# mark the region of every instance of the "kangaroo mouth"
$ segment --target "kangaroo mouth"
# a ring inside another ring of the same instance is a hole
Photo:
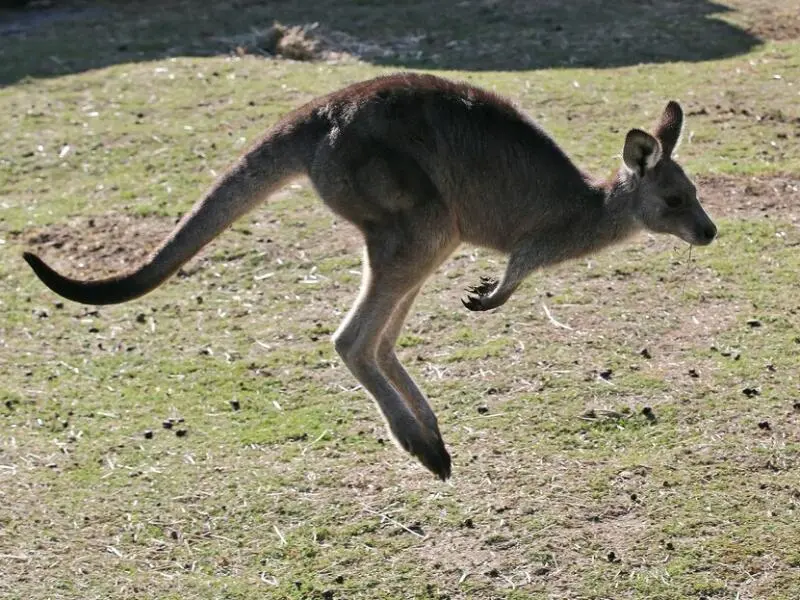
[[[708,223],[707,225],[690,231],[683,230],[678,234],[680,238],[691,245],[700,246],[706,246],[712,243],[717,236],[717,227],[712,223]]]

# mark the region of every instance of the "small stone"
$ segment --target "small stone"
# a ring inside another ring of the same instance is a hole
[[[488,406],[482,405],[481,405],[477,407],[477,412],[480,414],[485,414],[489,412],[489,410]]]
[[[746,324],[752,328],[757,328],[762,326],[762,323],[757,319],[751,319],[746,322]]]
[[[141,324],[146,322],[146,315],[143,313],[138,313],[135,319],[136,322]]]
[[[612,563],[617,562],[619,560],[614,551],[610,551],[607,555],[607,560]]]
[[[657,419],[651,407],[647,406],[646,406],[644,407],[643,407],[641,412],[644,417],[650,421],[653,422]]]
[[[699,378],[700,376],[699,372],[696,369],[692,368],[690,369],[689,369],[688,373],[691,378]]]
[[[145,430],[143,434],[145,439],[152,439],[154,436],[154,432],[151,430]]]
[[[742,390],[742,393],[749,398],[755,397],[760,395],[760,391],[756,388],[748,387]]]
[[[235,411],[239,411],[241,407],[240,402],[237,400],[231,400],[230,403],[231,408]]]
[[[188,434],[188,430],[183,428],[179,429],[177,429],[174,434],[178,437],[184,437]]]
[[[162,427],[165,429],[172,429],[174,423],[172,419],[167,419],[162,422]]]
[[[643,358],[647,359],[651,359],[653,357],[652,356],[648,348],[647,349],[646,347],[641,349],[639,353]]]
[[[609,368],[600,372],[599,375],[604,380],[608,381],[612,378],[613,370]]]
[[[763,430],[767,431],[771,430],[770,422],[766,421],[762,421],[758,423],[758,427]]]
[[[415,522],[407,526],[409,530],[423,536],[425,535],[425,533],[423,529],[421,524],[419,522]]]

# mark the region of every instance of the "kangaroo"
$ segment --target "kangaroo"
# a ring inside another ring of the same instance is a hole
[[[23,255],[43,284],[70,301],[98,305],[126,302],[154,290],[231,224],[292,179],[305,175],[328,208],[357,227],[365,243],[361,286],[356,301],[333,336],[334,347],[344,364],[378,405],[395,442],[443,481],[451,476],[451,461],[429,401],[395,355],[395,344],[408,313],[424,282],[462,242],[493,249],[509,257],[500,281],[485,277],[461,301],[470,311],[485,311],[502,306],[531,272],[570,259],[581,257],[622,241],[642,229],[676,236],[692,245],[708,245],[718,231],[698,201],[695,186],[672,157],[683,127],[683,111],[677,102],[669,101],[652,135],[639,128],[629,129],[623,144],[621,165],[608,180],[595,179],[581,171],[551,137],[512,103],[489,91],[430,75],[401,73],[360,82],[314,100],[281,118],[219,178],[140,267],[106,279],[81,281],[60,275],[31,252]]]

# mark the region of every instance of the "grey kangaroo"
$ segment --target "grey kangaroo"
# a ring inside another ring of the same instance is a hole
[[[359,229],[365,244],[361,289],[353,306],[333,337],[334,347],[349,370],[375,400],[396,442],[442,480],[451,476],[451,462],[430,403],[395,355],[395,344],[408,313],[425,280],[463,242],[499,251],[510,257],[500,282],[484,277],[461,301],[472,312],[501,307],[532,271],[601,250],[642,230],[672,234],[693,245],[708,245],[718,231],[697,200],[696,188],[672,156],[682,130],[683,114],[678,102],[669,101],[652,134],[633,128],[625,136],[620,169],[608,180],[597,180],[582,172],[544,130],[509,102],[486,90],[428,75],[402,73],[358,83],[315,100],[284,116],[230,167],[182,219],[159,247],[139,267],[105,280],[79,281],[59,274],[30,252],[23,256],[46,286],[69,300],[97,305],[125,302],[151,292],[232,223],[292,179],[306,175],[327,207]]]

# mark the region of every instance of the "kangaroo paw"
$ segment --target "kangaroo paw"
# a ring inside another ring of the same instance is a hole
[[[396,438],[402,448],[411,454],[424,466],[441,480],[446,481],[451,475],[451,458],[438,431],[434,431],[420,429],[419,431],[411,432],[411,435],[405,435],[401,438]]]
[[[470,292],[480,295],[487,295],[491,293],[497,287],[498,283],[496,279],[482,276],[480,279],[480,284],[476,286],[472,286],[466,289]]]
[[[483,301],[497,288],[498,281],[492,278],[486,277],[481,277],[480,284],[467,288],[468,295],[466,299],[462,299],[462,302],[467,309],[474,311],[482,311],[491,308]]]
[[[443,481],[446,481],[451,475],[451,458],[445,446],[444,442],[440,436],[436,436],[435,439],[429,440],[423,448],[419,448],[415,454],[420,462],[430,471]]]

